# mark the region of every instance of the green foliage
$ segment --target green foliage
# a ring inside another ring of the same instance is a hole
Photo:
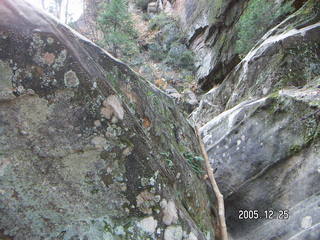
[[[184,68],[191,70],[193,69],[194,65],[194,55],[192,51],[188,50],[187,50],[182,53],[182,54],[179,58],[179,65]]]
[[[173,168],[174,166],[174,164],[171,158],[170,159],[171,154],[168,152],[161,152],[160,155],[164,157],[164,159],[167,164],[169,168]]]
[[[242,14],[236,27],[238,34],[238,38],[236,42],[236,52],[241,55],[245,55],[271,26],[281,17],[284,16],[293,11],[290,1],[280,6],[272,1],[268,0],[251,0],[243,14]]]
[[[112,0],[101,5],[102,7],[98,19],[99,26],[104,35],[103,41],[102,45],[108,49],[111,53],[117,57],[119,54],[123,56],[130,56],[137,52],[137,44],[135,39],[137,35],[134,28],[130,13],[128,11],[128,4],[126,0]]]
[[[162,12],[162,13],[159,14],[152,17],[149,23],[149,29],[154,30],[159,30],[168,24],[172,23],[174,20],[172,19],[166,14]]]
[[[187,161],[189,166],[191,167],[196,174],[200,175],[204,173],[205,171],[203,170],[202,163],[205,160],[202,157],[198,156],[191,152],[186,152],[183,154]]]
[[[175,67],[180,67],[186,69],[192,70],[194,65],[194,57],[193,52],[189,50],[182,44],[174,42],[175,43],[172,43],[165,62]]]
[[[151,18],[149,25],[149,29],[154,30],[161,30],[158,34],[156,38],[156,42],[149,45],[149,49],[151,58],[157,61],[163,61],[168,64],[176,68],[181,68],[193,71],[194,67],[194,55],[192,51],[188,50],[184,43],[185,43],[185,35],[181,31],[176,20],[175,20],[164,13],[161,13]]]
[[[156,43],[153,43],[149,45],[150,55],[151,58],[156,61],[161,61],[165,59],[166,55],[165,51],[164,50],[161,45],[155,42]]]
[[[149,14],[148,13],[144,13],[142,16],[142,19],[145,21],[150,21],[151,18]]]
[[[298,145],[292,145],[289,150],[289,151],[291,154],[295,154],[299,153],[302,149],[302,146]]]

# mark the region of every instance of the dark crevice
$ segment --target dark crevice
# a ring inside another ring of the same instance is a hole
[[[221,63],[221,62],[214,67],[206,77],[199,79],[198,83],[201,89],[205,91],[209,91],[210,89],[216,85],[221,84],[225,78],[231,71],[241,60],[237,54],[231,58],[231,60],[226,63]]]
[[[205,40],[205,43],[207,43],[216,31],[220,29],[219,28],[216,24],[212,25],[211,25],[208,31],[208,33]],[[214,43],[213,43],[210,45],[214,45]]]
[[[208,27],[209,26],[205,26],[203,27],[197,28],[191,38],[189,39],[188,44],[188,45],[192,45],[190,44],[199,36],[205,32]]]
[[[292,5],[295,9],[296,10],[300,9],[308,0],[295,0]]]

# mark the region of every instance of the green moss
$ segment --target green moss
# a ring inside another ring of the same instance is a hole
[[[267,102],[268,101],[270,102],[267,105],[266,112],[267,110],[268,114],[273,115],[278,112],[282,110],[280,98],[279,91],[276,91],[272,93],[268,96]]]
[[[92,194],[97,194],[99,191],[99,189],[93,189],[89,192]]]
[[[299,153],[303,148],[303,146],[299,145],[292,145],[289,150],[291,156],[291,153],[293,155]]]
[[[320,133],[319,132],[319,127],[317,126],[311,126],[306,129],[306,134],[305,132],[304,139],[305,145],[309,145],[310,144],[319,138]]]
[[[171,169],[175,166],[174,165],[172,158],[171,153],[167,152],[161,152],[160,155],[164,157],[164,160],[167,164],[170,169]]]
[[[187,152],[183,153],[183,155],[186,159],[188,164],[191,168],[197,175],[201,175],[204,174],[203,166],[202,162],[205,160],[202,157],[198,156],[195,154],[191,152]]]
[[[270,99],[274,99],[275,100],[279,98],[279,91],[277,91],[279,90],[275,91],[272,93],[268,95],[270,96],[268,96]]]

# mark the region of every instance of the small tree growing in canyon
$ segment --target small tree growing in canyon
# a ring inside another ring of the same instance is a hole
[[[109,2],[102,4],[102,9],[98,17],[98,21],[100,28],[103,33],[104,37],[102,44],[105,47],[116,57],[122,56],[127,57],[135,53],[137,47],[135,39],[137,35],[134,28],[128,8],[128,4],[126,0],[110,0]]]

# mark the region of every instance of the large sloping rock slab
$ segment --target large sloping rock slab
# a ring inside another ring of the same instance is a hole
[[[319,213],[320,199],[319,195],[320,189],[320,161],[319,154],[320,126],[320,92],[318,88],[309,87],[301,89],[287,89],[255,101],[246,101],[223,113],[213,119],[201,128],[208,154],[214,168],[217,168],[216,175],[217,181],[225,197],[227,223],[231,234],[236,239],[267,240],[271,239],[284,240],[290,239],[309,240],[320,239],[320,218]],[[261,219],[239,219],[241,210],[259,210]],[[280,217],[281,210],[289,210],[289,219],[265,219],[265,210],[274,210],[274,217]]]
[[[199,152],[193,130],[168,97],[103,50],[55,20],[20,0],[1,0],[0,5],[0,238],[20,240],[61,239],[69,240],[122,239],[214,239],[213,218],[209,210],[211,206],[206,186],[191,169]]]

